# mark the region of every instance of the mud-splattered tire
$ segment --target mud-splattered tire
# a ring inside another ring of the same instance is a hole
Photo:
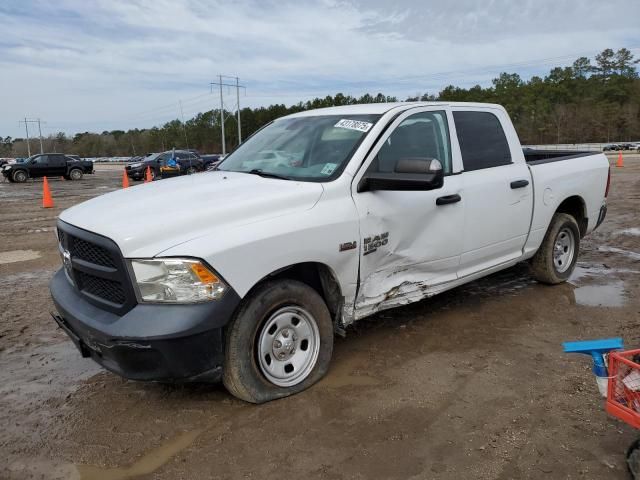
[[[12,173],[12,180],[16,183],[23,183],[27,181],[28,175],[24,170],[18,170]]]
[[[255,289],[242,303],[227,331],[223,380],[225,387],[235,396],[250,403],[261,403],[295,394],[308,388],[321,379],[327,372],[333,349],[333,327],[330,314],[324,301],[314,289],[299,281],[283,279],[266,282]]]
[[[539,249],[531,261],[531,269],[533,277],[539,282],[549,284],[556,284],[564,282],[570,277],[574,269],[578,257],[580,241],[580,233],[578,225],[574,217],[564,213],[556,213],[552,218],[550,225]]]

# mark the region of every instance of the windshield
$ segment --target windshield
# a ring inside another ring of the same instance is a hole
[[[315,116],[279,119],[259,131],[226,158],[218,170],[257,173],[277,176],[288,179],[308,181],[328,181],[338,176],[356,149],[381,115],[349,115],[341,116],[332,115],[328,116]]]

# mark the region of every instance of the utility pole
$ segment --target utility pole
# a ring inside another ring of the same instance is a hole
[[[238,139],[238,145],[242,144],[241,129],[240,112],[239,91],[240,88],[239,83],[239,79],[240,78],[236,77],[236,86],[237,108],[237,117]]]
[[[42,154],[44,153],[43,148],[43,142],[41,128],[41,118],[35,119],[29,119],[25,117],[23,120],[18,123],[23,123],[24,121],[25,126],[27,145],[28,156],[31,156],[30,146],[30,142],[28,126],[29,123],[37,123],[38,125],[39,134],[40,152]]]
[[[223,75],[218,75],[219,81],[210,83],[211,87],[211,92],[213,92],[213,86],[215,85],[219,86],[220,104],[220,119],[221,125],[222,147],[222,154],[226,156],[226,147],[225,130],[224,121],[225,123],[224,113],[223,92],[222,87],[224,86],[236,88],[237,111],[237,118],[236,118],[238,129],[238,144],[240,144],[242,140],[241,133],[239,92],[242,87],[246,92],[246,87],[239,84],[239,78]],[[236,79],[235,84],[225,83],[223,82],[223,78],[227,78]]]
[[[41,121],[39,117],[37,120],[39,132],[40,149],[40,153],[43,154],[43,146],[41,128]]]
[[[222,77],[223,76],[219,75],[220,98],[220,107],[221,127],[222,149],[222,156],[226,155],[225,129],[224,128],[224,108],[223,104],[222,83]]]
[[[185,139],[185,148],[188,149],[189,147],[184,118],[183,107],[182,109],[182,104],[181,100],[179,100],[179,104],[181,113],[183,130],[184,135]]]
[[[31,156],[30,149],[29,135],[28,128],[28,122],[26,116],[24,120],[26,132],[27,145],[28,155],[29,158]]]

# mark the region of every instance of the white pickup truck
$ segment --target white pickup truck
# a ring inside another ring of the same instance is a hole
[[[100,196],[62,212],[56,227],[63,264],[49,285],[58,313],[52,315],[84,355],[126,378],[162,381],[223,381],[230,392],[247,401],[258,403],[299,392],[318,381],[328,371],[335,332],[359,319],[382,310],[418,301],[528,259],[534,278],[549,285],[565,281],[574,269],[581,239],[604,220],[609,182],[609,163],[602,153],[523,150],[506,111],[499,105],[437,102],[357,105],[302,112],[279,119],[262,128],[222,162],[217,171],[146,184]]]

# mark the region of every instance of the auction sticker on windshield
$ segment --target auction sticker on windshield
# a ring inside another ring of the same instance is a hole
[[[333,163],[326,163],[323,168],[321,172],[321,174],[326,175],[331,175],[335,170],[337,166],[337,164]]]
[[[347,119],[342,119],[334,125],[334,127],[360,131],[364,132],[368,132],[373,125],[373,123],[362,121],[353,120]]]

